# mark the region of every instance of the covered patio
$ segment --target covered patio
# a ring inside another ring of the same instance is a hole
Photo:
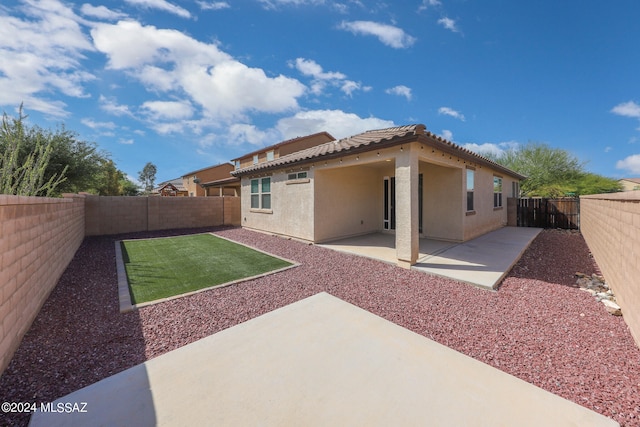
[[[419,238],[419,253],[417,263],[410,268],[430,274],[450,278],[486,289],[496,289],[502,280],[542,229],[539,228],[504,227],[463,243],[424,238]],[[397,256],[394,234],[378,232],[369,234],[337,240],[319,245],[327,248],[396,264]]]

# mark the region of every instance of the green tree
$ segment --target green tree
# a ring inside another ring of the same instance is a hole
[[[139,193],[138,187],[130,180],[126,176],[123,172],[116,168],[115,164],[112,160],[108,160],[103,163],[101,171],[98,178],[98,183],[95,189],[95,193],[102,196],[133,196]]]
[[[16,126],[19,121],[21,143],[13,153],[16,157],[17,164],[25,164],[30,154],[38,151],[38,147],[42,145],[49,148],[49,159],[44,169],[43,180],[47,182],[61,176],[63,169],[65,178],[56,186],[52,195],[67,192],[73,193],[84,192],[97,193],[96,189],[100,183],[103,165],[109,161],[109,154],[99,150],[95,143],[80,140],[75,132],[69,131],[62,125],[54,131],[43,129],[36,125],[28,126],[22,121],[26,116],[22,115],[22,107],[20,107],[20,119],[12,121]]]
[[[580,195],[619,191],[620,186],[616,180],[588,172],[584,170],[585,163],[581,162],[574,156],[565,150],[550,147],[546,144],[531,142],[523,146],[507,151],[498,156],[488,156],[494,161],[527,177],[521,184],[521,190],[524,196],[531,197],[560,197],[568,195]]]
[[[157,170],[156,166],[149,161],[139,173],[139,181],[143,184],[145,193],[150,194],[154,187],[155,178]]]
[[[40,136],[32,140],[30,144],[26,144],[27,140],[24,123],[23,122],[26,117],[23,113],[22,105],[20,107],[18,117],[10,119],[5,112],[2,117],[2,126],[0,130],[0,194],[7,194],[33,196],[52,196],[65,181],[65,174],[68,168],[64,167],[53,174],[46,174],[52,154],[53,146],[51,141]]]

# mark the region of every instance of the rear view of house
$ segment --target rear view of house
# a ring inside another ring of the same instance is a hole
[[[236,169],[230,174],[241,178],[242,226],[317,243],[380,231],[394,234],[398,264],[407,267],[417,262],[419,237],[462,242],[507,225],[506,197],[517,197],[519,182],[524,177],[477,154],[428,132],[423,124],[418,124],[364,132],[350,137],[321,143],[276,157],[265,157],[262,162],[259,155],[250,163],[236,164]]]

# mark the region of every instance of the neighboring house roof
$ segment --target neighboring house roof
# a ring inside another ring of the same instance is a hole
[[[201,183],[202,186],[207,187],[213,186],[226,185],[240,182],[240,178],[231,176],[231,177],[226,178],[212,181],[204,183]]]
[[[623,178],[618,180],[619,181],[626,181],[631,182],[636,184],[640,184],[640,178]]]
[[[226,163],[221,163],[217,165],[205,167],[200,169],[183,174],[181,179],[188,176],[195,175],[200,172],[206,171],[217,168],[223,166],[232,167],[234,166],[230,163],[224,162]]]
[[[169,184],[173,185],[177,190],[178,191],[186,191],[186,189],[183,184],[183,181],[181,177],[162,182],[155,188],[154,188],[152,192],[156,193]]]
[[[319,145],[268,161],[243,168],[231,172],[235,177],[255,172],[276,169],[295,164],[309,163],[323,159],[329,159],[401,144],[416,141],[422,142],[446,152],[490,166],[495,169],[520,179],[525,179],[526,177],[492,161],[487,158],[433,134],[426,130],[426,126],[422,124],[413,124],[404,126],[368,131],[349,137]]]
[[[231,160],[233,162],[248,157],[265,152],[266,151],[282,147],[297,142],[302,139],[306,139],[322,135],[326,136],[330,141],[335,139],[332,135],[327,132],[319,132],[310,135],[297,137],[277,143],[273,145],[259,149],[249,153],[244,154],[241,156]]]

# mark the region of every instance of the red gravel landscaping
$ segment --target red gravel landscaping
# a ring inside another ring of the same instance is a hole
[[[609,315],[602,304],[576,287],[574,274],[598,272],[581,234],[546,229],[535,240],[495,293],[453,281],[399,268],[389,264],[287,239],[240,229],[210,229],[220,235],[300,263],[299,267],[258,279],[185,297],[124,314],[119,313],[114,244],[115,239],[182,234],[201,230],[145,233],[95,238],[86,238],[36,319],[0,380],[0,400],[12,402],[48,402],[142,362],[257,316],[323,291],[335,296],[549,391],[614,419],[624,426],[640,426],[640,350],[635,344],[622,318]],[[0,425],[27,425],[29,416],[0,414]]]

